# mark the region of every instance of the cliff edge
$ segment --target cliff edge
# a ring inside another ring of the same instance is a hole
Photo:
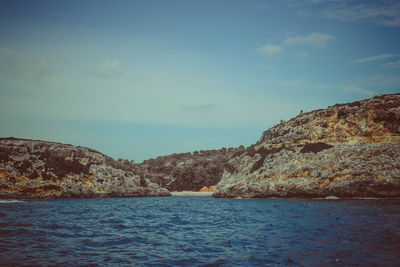
[[[44,141],[9,138],[0,138],[0,199],[35,199],[42,198],[46,199],[57,198],[84,197],[117,197],[140,196],[170,196],[169,191],[152,182],[122,168],[121,164],[110,157],[92,149],[70,145]]]
[[[344,104],[339,104],[323,109],[301,114],[290,120],[277,125],[265,131],[259,141],[231,159],[225,167],[223,175],[214,192],[213,197],[324,197],[332,195],[340,197],[400,197],[400,94],[378,96],[365,100]]]

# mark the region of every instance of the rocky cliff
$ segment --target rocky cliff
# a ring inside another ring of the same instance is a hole
[[[361,101],[345,104],[339,104],[323,109],[301,114],[288,121],[275,126],[264,132],[260,140],[229,161],[213,195],[215,197],[321,197],[333,195],[340,197],[400,197],[400,94],[378,96]]]
[[[148,180],[124,169],[120,163],[101,153],[88,148],[50,142],[10,138],[0,138],[0,198],[58,198],[81,197],[115,197],[138,196],[165,196],[170,195],[169,191]]]

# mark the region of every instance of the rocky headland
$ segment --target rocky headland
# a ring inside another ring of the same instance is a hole
[[[119,162],[97,151],[88,148],[51,142],[11,138],[0,138],[0,199],[36,199],[105,197],[155,196],[170,196],[169,191],[155,183],[128,170]]]
[[[162,156],[144,161],[138,164],[132,161],[120,159],[116,161],[110,157],[89,148],[44,141],[12,138],[0,138],[0,199],[22,199],[88,197],[169,196],[169,191],[213,193],[213,197],[325,197],[329,196],[344,197],[400,197],[400,94],[378,96],[365,100],[344,104],[339,104],[323,109],[301,114],[286,122],[282,122],[264,132],[258,142],[248,147],[224,148],[217,150],[206,150]]]
[[[296,117],[281,123],[265,131],[259,141],[232,158],[226,166],[223,175],[214,192],[213,197],[325,197],[329,196],[346,197],[400,197],[400,94],[378,96],[364,100],[346,104],[339,104],[323,109],[301,114]]]

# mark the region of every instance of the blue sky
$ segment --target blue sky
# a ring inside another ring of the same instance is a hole
[[[9,136],[56,141],[91,147],[111,156],[132,159],[138,162],[148,158],[174,153],[252,144],[258,140],[263,130],[299,114],[300,110],[309,111],[338,103],[360,100],[380,94],[400,92],[400,1],[287,0],[271,1],[252,0],[208,1],[10,1],[1,0],[0,12],[0,136]]]

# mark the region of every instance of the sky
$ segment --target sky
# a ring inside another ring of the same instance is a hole
[[[326,107],[331,105],[365,99],[376,95],[400,92],[400,1],[312,0],[201,0],[86,1],[0,0],[0,137],[14,137],[45,140],[90,147],[116,158],[125,158],[139,162],[146,159],[168,154],[253,144],[261,137],[262,132],[283,120],[287,120],[303,112]]]

